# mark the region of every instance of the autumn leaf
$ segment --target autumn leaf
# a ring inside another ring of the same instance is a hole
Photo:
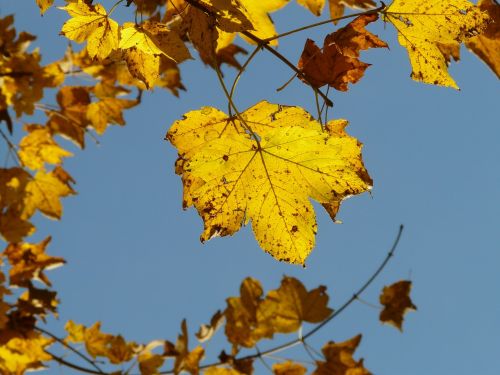
[[[411,281],[400,281],[388,286],[384,287],[380,296],[380,303],[385,307],[380,314],[380,320],[381,322],[390,324],[397,328],[401,331],[404,315],[409,311],[416,310],[417,308],[411,300],[409,295],[411,290],[412,285]]]
[[[19,158],[23,165],[33,170],[43,169],[45,163],[56,164],[62,163],[62,158],[72,156],[72,153],[62,148],[53,138],[50,129],[47,127],[36,125],[31,125],[29,126],[25,126],[25,130],[29,133],[20,141],[18,154]]]
[[[177,171],[183,178],[185,207],[194,205],[206,225],[200,240],[205,241],[219,235],[224,236],[233,234],[250,221],[256,238],[262,248],[276,259],[302,265],[314,246],[317,224],[310,198],[322,203],[338,202],[350,195],[360,194],[370,189],[371,181],[361,161],[361,144],[350,136],[340,136],[321,130],[321,125],[302,109],[261,102],[242,114],[243,121],[231,118],[214,108],[207,107],[185,114],[185,119],[175,122],[166,136],[179,152]]]
[[[212,317],[209,324],[203,324],[195,335],[199,342],[204,342],[210,340],[216,331],[223,325],[224,321],[224,315],[219,309]]]
[[[191,351],[189,350],[187,324],[185,318],[181,324],[181,333],[178,337],[177,341],[175,345],[175,357],[174,370],[176,374],[182,371],[186,371],[193,375],[197,375],[199,372],[199,363],[204,355],[204,350],[200,345]]]
[[[333,310],[327,307],[328,301],[328,296],[326,293],[326,287],[321,286],[308,292],[302,283],[298,280],[292,277],[284,277],[282,281],[279,289],[270,291],[259,309],[264,310],[269,305],[273,311],[273,326],[276,332],[285,333],[294,332],[298,330],[303,322],[316,323],[320,323],[330,316]]]
[[[133,107],[139,103],[135,100],[117,98],[113,97],[102,97],[99,101],[89,104],[86,114],[96,132],[99,134],[103,134],[109,124],[117,124],[122,126],[125,125],[125,121],[123,117],[123,110]]]
[[[302,365],[298,363],[295,363],[291,361],[287,361],[285,362],[277,363],[273,364],[272,368],[274,375],[305,375],[307,372],[307,368],[306,368]]]
[[[48,286],[52,285],[43,271],[63,265],[65,262],[64,258],[50,256],[45,253],[45,249],[52,239],[48,236],[46,239],[37,244],[25,243],[12,243],[8,245],[4,252],[12,267],[9,272],[10,284],[20,286],[27,285],[31,279],[38,279]]]
[[[31,217],[37,209],[45,215],[54,219],[60,219],[62,215],[62,204],[60,198],[75,194],[75,192],[71,186],[72,179],[61,167],[56,167],[53,171],[47,172],[39,170],[34,177],[26,184],[26,195],[24,203],[24,207],[22,217],[27,218]]]
[[[204,370],[203,374],[206,375],[240,375],[244,374],[232,368],[220,367],[209,367],[208,369]]]
[[[359,55],[361,50],[366,50],[370,48],[387,48],[387,44],[376,36],[365,29],[366,25],[377,20],[378,14],[368,14],[357,17],[346,26],[327,36],[324,41],[322,50],[310,39],[307,40],[298,64],[298,67],[304,75],[307,82],[315,87],[320,87],[327,84],[336,89],[342,91],[347,91],[348,87],[348,83],[355,83],[363,76],[364,72],[370,65],[359,60]]]
[[[309,10],[312,13],[317,16],[320,16],[324,7],[325,3],[325,0],[297,0],[297,3],[303,6]]]
[[[164,362],[164,358],[160,355],[149,352],[146,352],[139,354],[138,358],[139,368],[141,375],[154,375],[158,374],[160,368]]]
[[[288,4],[290,0],[270,0],[266,1],[244,0],[240,0],[240,2],[243,6],[245,10],[244,12],[250,21],[253,27],[251,34],[261,39],[265,39],[273,37],[277,35],[277,33],[272,20],[269,15],[271,13],[279,10]],[[279,40],[275,39],[269,42],[269,45],[273,46],[277,46]],[[244,36],[241,37],[250,43],[255,44],[255,41]]]
[[[152,21],[148,21],[141,25],[137,25],[132,23],[125,23],[121,32],[121,38],[119,48],[123,49],[134,48],[149,55],[157,56],[162,54],[178,63],[191,58],[189,51],[175,30],[171,30],[164,24]]]
[[[471,38],[466,41],[467,48],[473,52],[488,65],[498,78],[500,78],[500,4],[494,0],[480,0],[478,4],[479,9],[488,13],[492,21],[487,27],[482,34]]]
[[[43,15],[53,4],[54,0],[36,0],[36,2],[40,9],[40,13]]]
[[[349,375],[353,374],[360,375],[368,375],[372,374],[363,366],[363,360],[355,360],[353,357],[355,351],[361,340],[361,335],[357,335],[351,339],[344,342],[338,343],[330,342],[326,344],[322,349],[325,361],[317,361],[317,368],[311,375]]]
[[[385,19],[393,24],[398,33],[398,42],[407,49],[412,67],[411,77],[415,80],[430,84],[459,88],[448,72],[445,58],[439,48],[437,43],[446,44],[459,42],[464,42],[478,34],[487,26],[488,16],[473,4],[466,0],[452,0],[448,1],[432,0],[421,0],[417,2],[411,2],[403,0],[395,0],[384,13]]]
[[[45,351],[54,341],[32,331],[24,337],[15,337],[8,339],[0,345],[0,373],[5,374],[22,374],[29,370],[33,370],[42,369],[44,366],[43,362],[52,360],[52,356]]]
[[[101,60],[109,56],[112,52],[118,48],[119,40],[119,36],[118,23],[110,18],[108,16],[104,7],[100,4],[90,5],[86,2],[82,0],[76,2],[70,3],[65,7],[59,8],[68,12],[71,17],[63,26],[61,30],[61,34],[74,41],[81,43],[87,41],[87,49],[90,57],[96,57]]]
[[[329,5],[330,17],[333,19],[339,18],[343,16],[346,6],[351,8],[358,9],[369,9],[375,7],[376,3],[372,0],[329,0]],[[335,25],[338,21],[334,21]]]

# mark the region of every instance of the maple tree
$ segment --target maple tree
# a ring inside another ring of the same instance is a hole
[[[61,27],[61,35],[82,46],[77,52],[72,46],[61,59],[42,66],[39,50],[29,48],[36,37],[26,32],[17,33],[12,15],[0,19],[0,119],[6,126],[0,130],[13,166],[0,169],[0,235],[8,243],[1,255],[3,264],[0,273],[0,372],[18,375],[54,363],[86,373],[119,374],[137,371],[144,375],[160,373],[253,374],[255,360],[298,344],[309,350],[306,340],[347,308],[375,279],[393,255],[402,232],[402,226],[388,256],[355,294],[336,310],[330,309],[325,286],[308,291],[298,279],[285,276],[278,288],[265,293],[259,281],[249,277],[241,283],[240,296],[227,298],[227,308],[214,314],[209,324],[202,326],[196,336],[200,343],[209,340],[221,326],[232,349],[229,354],[223,351],[218,360],[204,362],[204,346],[190,346],[187,323],[183,320],[177,341],[160,340],[140,344],[102,331],[100,321],[89,327],[68,320],[65,326],[67,337],[57,337],[42,326],[46,318],[57,313],[59,300],[45,271],[65,263],[64,258],[47,254],[50,237],[38,243],[26,242],[35,230],[32,217],[37,211],[52,219],[62,219],[62,199],[76,193],[73,179],[63,165],[64,159],[73,156],[55,136],[62,136],[83,149],[88,134],[102,135],[110,125],[125,125],[124,111],[140,105],[144,91],[162,87],[177,95],[183,87],[180,75],[182,63],[198,55],[202,62],[212,68],[228,101],[227,113],[208,105],[185,115],[171,126],[165,137],[179,152],[174,171],[182,177],[184,208],[193,206],[205,223],[201,241],[234,234],[249,222],[261,248],[279,261],[303,265],[314,247],[317,224],[311,200],[318,201],[334,221],[344,198],[371,190],[372,180],[362,160],[362,144],[346,132],[347,119],[329,119],[327,109],[333,105],[324,86],[345,92],[362,78],[369,65],[359,59],[362,50],[388,47],[387,43],[366,29],[370,23],[383,21],[393,24],[400,44],[407,49],[414,80],[459,89],[448,71],[448,65],[459,58],[459,46],[462,42],[500,76],[499,36],[500,6],[495,0],[481,0],[477,6],[466,0],[419,0],[412,2],[398,0],[378,6],[370,0],[328,1],[330,19],[278,34],[269,15],[287,5],[287,0],[260,2],[249,0],[120,0],[109,8],[90,0],[65,0],[59,8],[70,17]],[[268,51],[316,94],[318,113],[314,116],[300,107],[262,101],[243,111],[233,101],[238,81],[260,51]],[[370,374],[355,352],[362,335],[356,335],[345,342],[326,342],[319,357],[311,355],[312,365],[289,361],[273,363],[271,371],[276,374]],[[411,281],[403,280],[382,289],[380,320],[401,329],[404,314],[417,308],[409,297]],[[281,37],[327,23],[335,25],[346,19],[347,24],[326,35],[322,47],[307,38],[299,61],[294,63],[275,48]],[[298,332],[299,337],[265,351],[247,355],[241,353],[244,348],[256,348],[261,339]],[[38,108],[46,114],[46,124],[27,124],[18,130],[17,123]],[[127,6],[142,17],[119,22],[111,17],[118,6]],[[326,0],[297,0],[314,15],[322,15]],[[78,71],[93,80],[91,85],[71,85],[66,78]],[[236,78],[230,86],[221,71],[222,63],[237,69]],[[53,8],[54,0],[36,0],[42,14]],[[245,54],[249,44],[255,46],[243,64],[237,60],[238,54]],[[57,106],[41,102],[51,91]],[[58,354],[57,347],[70,351],[75,359]],[[304,321],[316,326],[303,335],[302,331]],[[248,44],[244,47],[235,44],[237,34]],[[25,132],[16,145],[13,131]],[[361,8],[359,13],[345,11],[352,8]],[[106,369],[101,368],[102,358],[106,360]]]

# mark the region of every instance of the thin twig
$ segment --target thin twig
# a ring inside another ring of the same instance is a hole
[[[101,374],[105,374],[96,363],[76,349],[74,348],[63,340],[50,332],[42,328],[36,326],[34,329],[49,336],[68,349],[84,360],[92,366],[98,371],[93,373]]]
[[[51,356],[53,360],[64,366],[77,370],[81,372],[92,374],[99,374],[97,375],[108,374],[106,373],[97,371],[83,367],[67,361],[60,357],[54,354],[49,351],[45,350],[45,352]]]

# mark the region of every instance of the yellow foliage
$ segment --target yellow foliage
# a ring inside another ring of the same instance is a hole
[[[398,39],[400,44],[407,49],[413,70],[411,76],[415,80],[430,84],[459,88],[448,73],[445,58],[439,48],[438,43],[447,44],[457,42],[463,42],[478,34],[487,26],[488,16],[473,4],[466,0],[452,0],[448,1],[434,0],[422,0],[415,2],[400,0],[396,0],[386,9],[385,18],[394,25],[398,33]]]
[[[311,375],[369,375],[372,374],[364,367],[362,359],[357,361],[352,357],[361,340],[361,335],[357,335],[351,339],[344,342],[338,343],[330,342],[325,345],[322,349],[325,361],[317,361],[317,368]]]
[[[384,308],[380,314],[380,320],[381,322],[390,324],[397,328],[401,331],[404,316],[407,312],[418,309],[413,303],[410,297],[410,293],[412,284],[411,281],[402,280],[389,286],[384,287],[379,299]]]
[[[28,370],[36,370],[44,367],[43,361],[48,361],[53,358],[45,352],[45,349],[52,344],[53,340],[44,337],[36,333],[32,332],[26,337],[15,337],[0,345],[0,373],[7,375],[19,375],[23,374]]]
[[[303,365],[289,361],[285,361],[287,362],[277,363],[273,364],[272,368],[275,375],[305,375],[307,372],[307,370]]]
[[[72,156],[72,153],[60,147],[58,143],[54,140],[49,128],[35,125],[25,127],[29,134],[20,141],[18,155],[23,165],[33,170],[41,169],[44,167],[44,163],[57,164],[62,163],[62,158]]]
[[[36,0],[36,2],[40,9],[40,13],[43,15],[53,4],[54,0]]]
[[[235,118],[229,118],[217,109],[208,107],[185,114],[185,119],[175,122],[166,136],[178,150],[180,159],[177,166],[177,173],[182,174],[184,186],[184,201],[186,206],[194,205],[205,222],[205,229],[201,237],[202,242],[218,235],[232,235],[250,221],[256,238],[262,248],[277,259],[295,264],[303,264],[314,246],[317,225],[310,198],[322,203],[338,202],[350,195],[360,194],[370,189],[371,181],[361,161],[361,144],[354,138],[327,132],[302,109],[261,102],[242,114],[243,122]]]
[[[90,5],[86,2],[82,0],[71,3],[65,7],[59,8],[67,11],[72,18],[65,22],[61,30],[61,34],[74,41],[81,43],[87,41],[87,49],[90,57],[96,57],[102,60],[109,56],[112,52],[118,48],[119,38],[119,30],[117,22],[109,18],[104,7],[100,4]]]

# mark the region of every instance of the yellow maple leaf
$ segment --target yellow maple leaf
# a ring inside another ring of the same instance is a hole
[[[34,370],[44,368],[43,361],[49,361],[53,358],[44,350],[52,344],[53,340],[46,338],[39,334],[32,331],[23,337],[15,337],[8,339],[8,341],[0,345],[0,373],[12,375],[24,374],[28,370]]]
[[[325,292],[327,287],[321,286],[308,292],[302,283],[298,280],[292,277],[285,276],[282,281],[279,289],[270,291],[267,296],[260,309],[266,309],[266,306],[270,306],[272,311],[272,319],[275,332],[286,333],[297,331],[303,322],[317,323],[321,322],[330,316],[333,310],[327,307],[328,301],[328,296]]]
[[[307,8],[312,13],[317,16],[320,16],[323,9],[324,8],[325,0],[297,0],[297,3]]]
[[[269,15],[269,13],[277,11],[285,6],[289,3],[289,0],[271,0],[265,1],[243,0],[239,0],[245,9],[245,14],[253,25],[253,30],[250,32],[261,39],[264,39],[276,36],[277,34],[274,24]],[[277,38],[269,43],[272,47],[278,44]],[[256,44],[255,42],[244,36],[242,37],[250,43]]]
[[[448,72],[445,58],[439,48],[438,43],[446,44],[457,42],[463,42],[479,33],[487,26],[488,16],[473,4],[466,0],[452,0],[448,1],[434,0],[422,0],[416,1],[396,0],[384,11],[385,19],[394,25],[398,33],[398,42],[407,49],[412,67],[411,77],[415,80],[431,84],[459,88]]]
[[[36,125],[25,126],[25,129],[29,133],[20,141],[18,155],[23,165],[33,170],[44,168],[44,163],[57,164],[62,163],[62,158],[72,156],[72,153],[60,147],[58,143],[54,140],[49,128],[47,127]]]
[[[59,8],[67,11],[72,18],[65,22],[61,30],[61,34],[72,40],[81,43],[87,41],[87,49],[90,57],[96,57],[101,60],[109,56],[112,52],[118,48],[119,40],[119,30],[117,22],[108,17],[107,12],[101,4],[91,5],[82,0],[76,2],[71,3],[64,7]]]
[[[128,99],[112,98],[104,98],[96,102],[92,103],[88,106],[87,113],[87,117],[91,122],[93,127],[98,134],[103,134],[108,124],[113,124],[124,125],[125,121],[123,117],[123,110],[135,106],[137,101]]]
[[[159,372],[159,368],[164,364],[164,358],[161,356],[147,351],[140,354],[137,358],[139,364],[139,368],[141,375],[157,375]]]
[[[285,362],[277,363],[273,364],[272,369],[274,374],[277,375],[305,375],[307,372],[307,368],[306,368],[302,365],[298,363],[295,363],[291,361],[287,361]]]
[[[241,375],[244,374],[234,369],[225,367],[209,367],[208,369],[204,370],[203,374],[206,375]]]
[[[380,296],[380,302],[384,307],[380,314],[380,320],[381,322],[390,324],[397,328],[401,331],[404,316],[407,312],[418,309],[413,303],[409,295],[411,290],[412,282],[407,280],[403,280],[384,287]]]
[[[491,0],[481,0],[478,4],[480,9],[487,12],[492,20],[482,34],[472,38],[466,42],[466,46],[489,66],[499,79],[500,77],[500,5],[497,1]]]
[[[38,210],[50,218],[56,219],[60,219],[62,215],[62,204],[60,198],[75,194],[75,192],[70,185],[73,181],[71,177],[61,167],[56,167],[53,171],[47,172],[39,170],[33,178],[26,184],[24,200],[24,205],[21,218],[27,219],[33,215]]]
[[[121,38],[119,46],[122,50],[134,47],[139,50],[147,54],[157,56],[162,54],[178,63],[191,58],[189,51],[175,30],[171,30],[164,24],[152,21],[148,21],[141,25],[137,25],[132,23],[125,23],[121,32]]]
[[[361,375],[371,375],[371,373],[364,367],[362,359],[357,361],[352,357],[361,340],[362,335],[358,335],[348,340],[340,343],[328,342],[322,349],[325,361],[317,361],[317,368],[311,375],[348,375],[352,374]]]
[[[40,9],[40,13],[43,15],[53,4],[54,0],[36,0],[36,2]]]
[[[251,220],[255,236],[261,247],[277,259],[295,264],[303,264],[314,246],[317,225],[311,198],[321,203],[330,203],[340,201],[348,196],[362,193],[371,188],[371,181],[361,161],[361,144],[354,138],[323,131],[320,125],[303,109],[261,102],[243,113],[244,124],[235,118],[229,118],[217,109],[208,107],[186,114],[184,119],[174,123],[166,136],[178,150],[180,159],[177,165],[177,173],[182,174],[184,186],[184,201],[187,206],[194,205],[206,225],[201,238],[202,242],[218,235],[232,235]]]

